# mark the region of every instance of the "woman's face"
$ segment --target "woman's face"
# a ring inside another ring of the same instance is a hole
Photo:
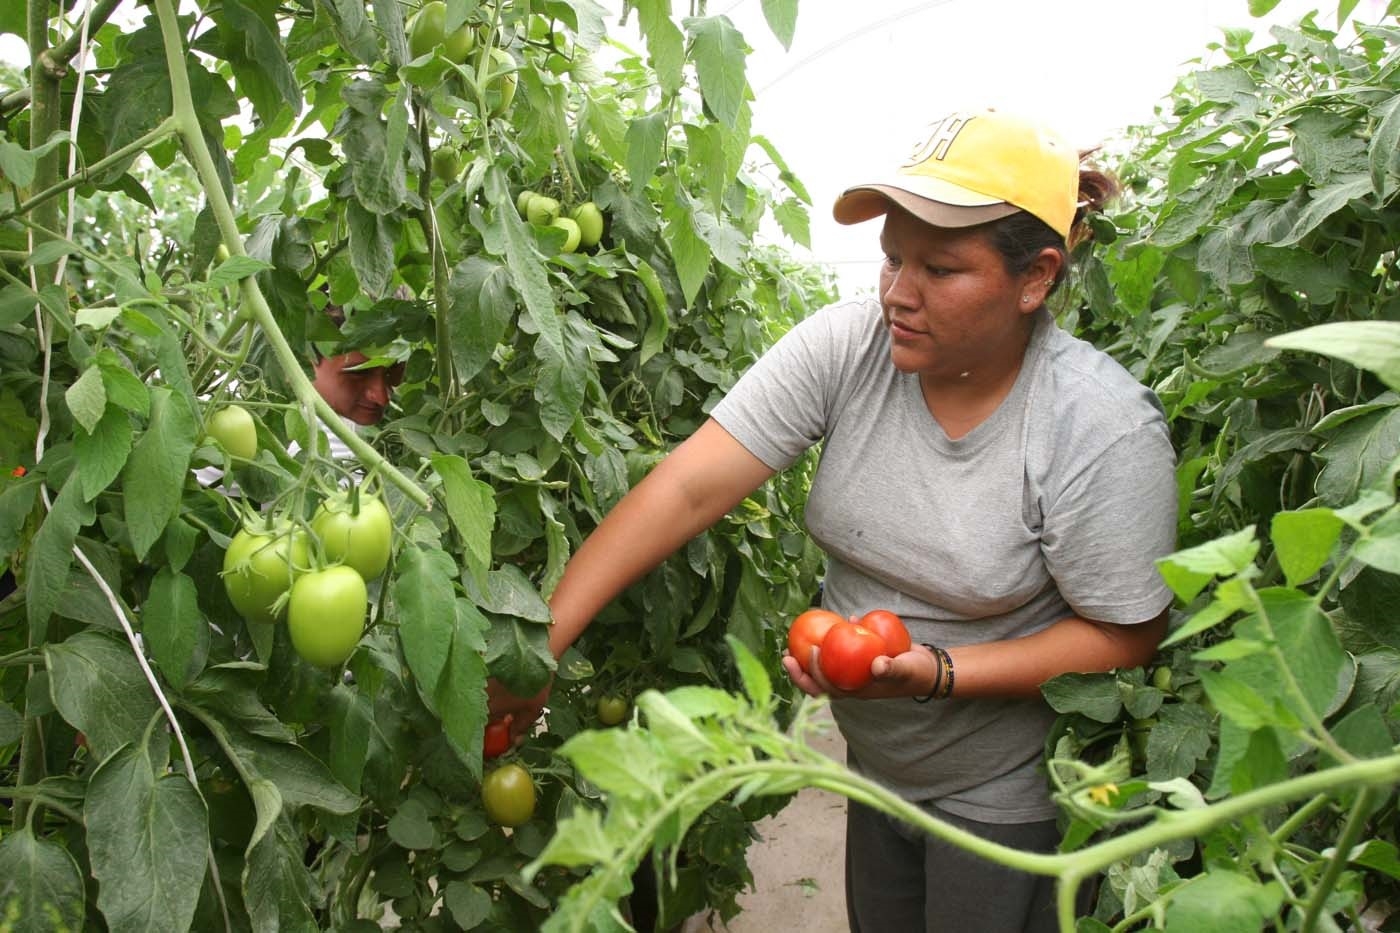
[[[880,238],[885,257],[880,273],[879,294],[890,337],[892,363],[902,372],[917,373],[934,380],[959,379],[966,373],[986,374],[988,368],[1018,367],[1025,344],[1029,314],[1043,302],[1061,262],[1058,252],[1045,250],[1025,273],[1013,277],[982,227],[954,229],[933,227],[900,210],[889,211]]]

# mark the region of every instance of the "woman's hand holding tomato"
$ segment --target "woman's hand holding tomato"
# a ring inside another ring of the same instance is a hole
[[[859,619],[846,620],[825,610],[809,610],[798,617],[789,633],[789,656],[783,659],[784,667],[799,689],[811,696],[830,695],[868,699],[919,696],[927,693],[937,671],[937,661],[927,647],[914,646],[899,616],[885,610],[876,610]],[[792,647],[806,645],[814,622],[811,616],[814,612],[823,613],[814,620],[822,625],[821,632],[811,644],[817,648],[817,663],[810,666],[810,645],[805,658],[800,658]],[[825,640],[838,630],[838,622],[840,631],[829,647]],[[891,652],[889,641],[901,650]],[[804,622],[800,631],[798,621]]]

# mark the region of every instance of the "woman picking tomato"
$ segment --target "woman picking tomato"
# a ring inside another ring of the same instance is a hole
[[[833,211],[843,224],[882,218],[878,300],[840,302],[799,323],[738,382],[705,423],[618,504],[574,555],[552,597],[552,648],[559,655],[608,601],[818,442],[823,451],[805,511],[809,531],[828,556],[822,606],[848,619],[881,607],[899,615],[913,636],[911,650],[870,661],[871,681],[854,693],[835,690],[816,664],[785,658],[787,672],[807,694],[828,694],[853,767],[957,826],[1020,849],[1048,851],[1060,840],[1040,756],[1054,714],[1039,694],[1042,682],[1061,673],[1099,671],[1145,664],[1164,634],[1170,596],[1153,563],[1173,549],[1176,512],[1174,456],[1159,402],[1112,358],[1061,330],[1044,304],[1068,275],[1069,247],[1087,233],[1085,219],[1115,191],[1109,178],[1080,166],[1080,156],[1059,137],[1034,123],[988,110],[948,115],[930,125],[912,155],[886,178],[844,191]],[[1052,883],[979,860],[852,802],[847,827],[847,904],[852,930],[1053,930]],[[528,724],[543,698],[517,703],[497,694],[494,705]]]

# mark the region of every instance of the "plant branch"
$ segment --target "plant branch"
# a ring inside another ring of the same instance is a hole
[[[1334,852],[1322,876],[1312,891],[1307,906],[1301,928],[1304,933],[1314,930],[1328,898],[1342,872],[1348,863],[1351,851],[1363,832],[1367,818],[1375,801],[1378,792],[1373,786],[1362,787],[1354,803],[1340,837],[1336,842]]]

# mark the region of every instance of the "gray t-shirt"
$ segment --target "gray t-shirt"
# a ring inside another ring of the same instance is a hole
[[[798,324],[752,367],[711,413],[715,420],[769,467],[785,469],[807,448],[821,441],[822,455],[806,507],[807,528],[829,558],[822,603],[844,617],[883,607],[902,616],[915,642],[952,646],[1030,635],[1071,614],[1125,625],[1153,619],[1172,599],[1153,562],[1174,549],[1176,513],[1174,454],[1158,400],[1112,358],[1062,330],[1042,308],[1014,388],[993,414],[961,439],[951,440],[925,406],[917,376],[895,370],[878,302],[868,300],[829,306]],[[1039,758],[1054,714],[1043,700],[958,699],[921,704],[902,699],[833,701],[852,765],[909,800],[931,803],[959,816],[992,823],[1031,822],[1055,815]]]

